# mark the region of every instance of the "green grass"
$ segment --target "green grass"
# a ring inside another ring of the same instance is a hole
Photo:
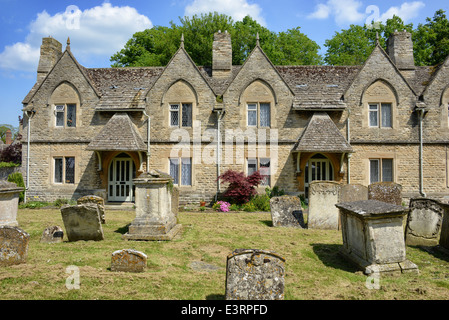
[[[210,212],[179,212],[179,221],[183,226],[182,233],[172,241],[125,241],[121,238],[136,215],[133,211],[106,211],[106,224],[102,225],[105,237],[103,241],[88,241],[68,242],[65,235],[63,243],[53,244],[39,243],[42,232],[47,226],[58,225],[64,228],[59,209],[19,209],[18,216],[19,226],[31,235],[27,263],[14,266],[0,268],[0,299],[83,300],[143,300],[191,300],[224,299],[226,275],[226,257],[234,250],[240,248],[263,249],[276,252],[286,259],[285,300],[326,300],[330,299],[345,300],[417,300],[449,300],[449,257],[437,251],[415,247],[407,247],[407,258],[419,266],[420,275],[406,274],[396,277],[381,277],[379,289],[367,289],[365,276],[339,254],[342,243],[340,231],[328,231],[272,227],[270,213],[234,212],[230,213]],[[148,256],[147,267],[144,273],[110,272],[111,253],[117,250],[130,248],[142,251]],[[66,286],[66,267],[76,265],[80,272],[80,289],[69,290]],[[200,271],[192,269],[190,264],[195,261],[202,261],[220,268],[214,271]]]

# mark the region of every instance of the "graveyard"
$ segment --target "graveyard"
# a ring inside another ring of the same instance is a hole
[[[270,212],[219,212],[210,208],[203,211],[192,209],[185,211],[182,206],[177,216],[178,224],[183,227],[171,241],[126,241],[124,237],[136,216],[135,210],[106,210],[104,216],[105,222],[101,224],[104,238],[98,241],[90,240],[68,241],[60,208],[49,208],[36,209],[18,209],[17,222],[20,228],[29,234],[28,252],[25,263],[0,267],[0,298],[6,300],[225,300],[227,259],[237,249],[256,249],[274,253],[269,259],[278,256],[284,260],[284,300],[449,300],[449,256],[434,244],[418,245],[406,245],[406,257],[418,267],[419,273],[408,272],[397,275],[382,275],[377,279],[368,276],[342,255],[343,242],[341,230],[327,230],[296,227],[274,227]],[[123,249],[135,250],[146,257],[146,265],[137,272],[122,272],[111,265],[112,255]],[[43,231],[49,226],[63,226],[64,233],[62,241],[52,243],[42,242]],[[70,285],[74,270],[79,271],[79,288]],[[306,224],[308,218],[306,213],[303,218]]]

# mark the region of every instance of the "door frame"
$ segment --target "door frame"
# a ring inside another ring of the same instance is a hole
[[[136,166],[132,157],[125,153],[120,153],[113,158],[110,162],[108,169],[107,184],[108,201],[113,202],[133,202],[135,198],[133,179],[135,178],[136,170]],[[129,162],[129,166],[125,165]]]

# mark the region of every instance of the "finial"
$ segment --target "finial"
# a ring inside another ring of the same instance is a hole
[[[260,41],[259,34],[257,31],[256,38],[256,45],[259,46],[260,46]]]
[[[66,46],[67,50],[70,50],[70,39],[68,36],[67,43],[67,48]]]
[[[182,32],[181,39],[181,47],[184,48],[184,35]]]

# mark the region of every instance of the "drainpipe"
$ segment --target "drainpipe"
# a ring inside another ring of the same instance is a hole
[[[420,189],[419,191],[422,197],[426,197],[426,195],[423,190],[423,120],[425,113],[425,109],[423,108],[417,107],[416,111],[417,109],[419,120],[419,144],[420,142],[419,151],[419,161],[420,181]]]
[[[30,137],[31,131],[31,119],[33,115],[34,117],[35,111],[33,110],[29,111],[25,111],[28,120],[27,137],[27,157],[26,176],[26,187],[24,193],[24,203],[27,203],[27,192],[29,188],[29,181],[30,157],[30,145],[31,135]]]
[[[220,174],[221,156],[221,133],[220,135],[221,129],[221,118],[223,114],[222,110],[217,110],[217,150],[216,154],[217,160],[217,191],[215,197],[215,202],[218,201],[218,196],[220,192],[220,182],[219,178]]]
[[[147,174],[150,170],[149,166],[150,162],[150,122],[151,120],[149,115],[144,110],[143,112],[144,116],[147,118],[147,157],[146,168]]]
[[[347,126],[347,139],[349,146],[351,142],[350,129],[350,120],[351,110],[349,109],[348,108]],[[348,153],[347,156],[347,183],[349,184],[351,183],[350,176],[350,163],[351,153]]]

